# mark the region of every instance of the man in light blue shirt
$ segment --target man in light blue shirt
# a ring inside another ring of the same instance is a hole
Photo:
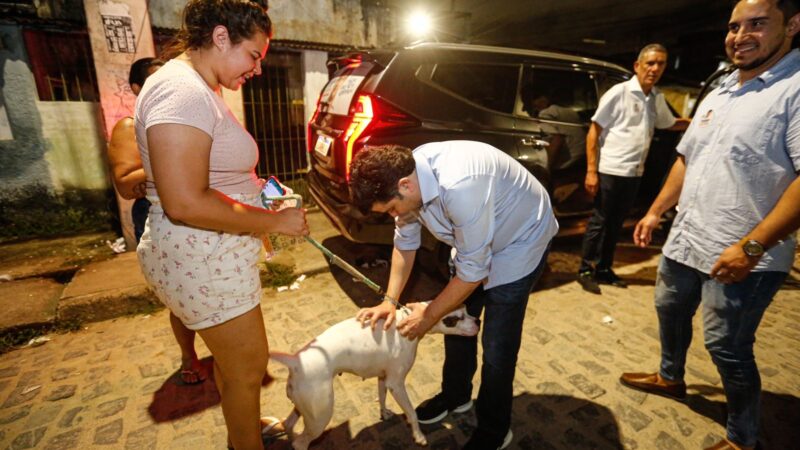
[[[662,353],[660,370],[656,373],[624,373],[620,381],[630,387],[675,398],[685,398],[684,368],[692,334],[692,318],[700,304],[703,308],[705,344],[721,376],[727,399],[727,436],[711,449],[748,449],[756,447],[759,421],[760,378],[753,352],[756,331],[764,312],[791,269],[796,244],[792,235],[800,225],[800,56],[798,49],[791,50],[792,39],[800,29],[800,5],[798,0],[742,0],[736,4],[729,22],[725,50],[738,69],[704,100],[678,148],[679,156],[660,194],[634,231],[634,241],[643,247],[648,244],[662,214],[677,203],[679,211],[664,249],[658,272],[655,302],[659,320]]]
[[[476,415],[479,423],[465,449],[494,449],[507,447],[511,440],[510,421],[514,374],[529,293],[543,270],[549,245],[558,228],[546,190],[522,165],[500,150],[483,143],[467,141],[451,141],[426,144],[413,151],[399,146],[367,147],[357,154],[351,167],[351,193],[354,203],[363,211],[387,213],[395,218],[396,230],[386,300],[379,306],[360,310],[357,319],[374,327],[379,319],[385,319],[384,328],[388,328],[394,320],[396,303],[410,275],[424,225],[437,239],[455,248],[455,276],[427,307],[421,303],[409,303],[412,314],[397,325],[400,332],[409,339],[419,338],[447,313],[464,302],[470,315],[479,317],[484,308],[482,381],[477,400]],[[417,408],[419,423],[435,423],[451,412],[465,412],[471,407],[472,379],[477,367],[477,337],[446,336],[442,392]]]

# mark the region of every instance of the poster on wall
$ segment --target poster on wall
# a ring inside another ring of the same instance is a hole
[[[129,7],[125,4],[108,1],[100,2],[99,10],[102,20],[108,51],[115,53],[136,53],[136,41],[133,30],[133,20],[129,13]]]

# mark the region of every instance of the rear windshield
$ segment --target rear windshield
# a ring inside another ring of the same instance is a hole
[[[519,75],[519,67],[515,66],[451,63],[438,64],[432,77],[434,83],[469,101],[489,109],[509,114],[513,111]]]
[[[319,104],[319,111],[323,113],[327,113],[339,115],[348,115],[350,106],[354,96],[358,89],[363,83],[366,77],[374,67],[373,63],[366,62],[362,63],[354,63],[345,67],[336,73],[332,79],[327,84],[320,95]]]

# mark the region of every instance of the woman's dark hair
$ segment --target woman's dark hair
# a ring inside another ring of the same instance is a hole
[[[189,49],[202,49],[212,44],[212,33],[215,27],[221,25],[227,29],[232,44],[237,44],[259,32],[264,33],[267,37],[272,38],[272,24],[266,9],[260,1],[238,0],[190,0],[184,8],[181,28],[164,53],[164,57],[169,59]]]
[[[412,152],[409,148],[397,145],[383,145],[381,146],[366,146],[354,156],[351,166],[350,181],[349,185],[351,198],[356,207],[364,214],[369,213],[375,202],[386,203],[398,194],[398,183],[401,178],[411,175],[416,168]]]
[[[136,84],[140,86],[143,86],[146,79],[150,74],[150,69],[155,66],[159,67],[165,64],[161,60],[151,57],[145,57],[137,60],[131,65],[129,75],[128,83],[131,85]]]

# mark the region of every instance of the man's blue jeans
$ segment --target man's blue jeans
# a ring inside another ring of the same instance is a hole
[[[485,290],[480,285],[464,302],[470,315],[478,318],[485,308],[482,336],[483,359],[481,373],[481,383],[477,399],[476,412],[478,427],[476,431],[500,445],[510,426],[514,376],[528,298],[532,289],[546,266],[547,252],[545,252],[540,263],[531,273],[516,281]],[[477,336],[469,337],[445,335],[445,358],[443,370],[442,392],[451,408],[464,404],[471,399],[473,377],[477,369]]]
[[[720,374],[727,399],[727,436],[729,440],[744,446],[756,446],[759,420],[761,381],[753,351],[756,330],[767,307],[788,274],[781,272],[753,272],[742,282],[725,285],[711,278],[707,274],[662,256],[656,281],[655,302],[658,315],[662,348],[660,374],[664,379],[678,381],[684,378],[687,351],[692,339],[692,319],[698,307],[702,304],[705,344]]]

